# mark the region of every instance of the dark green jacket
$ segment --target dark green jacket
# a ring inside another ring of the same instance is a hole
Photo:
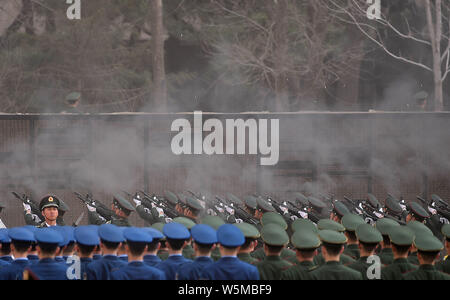
[[[218,261],[221,257],[220,251],[218,247],[217,247],[212,251],[211,256],[211,257],[214,261]]]
[[[436,268],[440,271],[445,273],[450,274],[450,260],[448,257],[447,259],[443,261],[436,264]]]
[[[312,280],[362,280],[363,278],[359,272],[345,266],[340,262],[331,261],[324,264],[311,271],[310,274]]]
[[[165,219],[162,217],[157,216],[159,215],[159,214],[155,208],[152,208],[150,213],[149,213],[145,210],[145,206],[141,205],[136,207],[136,211],[141,218],[145,221],[146,225],[146,226],[150,226],[158,222],[160,222],[165,223]]]
[[[195,259],[195,251],[194,251],[192,246],[191,245],[187,245],[184,249],[183,247],[182,254],[183,256],[188,259],[193,260]]]
[[[240,253],[236,255],[240,260],[250,264],[252,264],[254,265],[260,262],[259,260],[253,257],[248,253]]]
[[[347,266],[357,261],[353,259],[349,256],[345,254],[342,254],[340,258],[340,261],[343,265]],[[315,265],[319,266],[325,264],[325,260],[322,255],[322,253],[320,253],[316,256],[315,256],[313,261]]]
[[[357,271],[360,272],[363,277],[364,280],[369,280],[369,278],[367,276],[367,269],[373,265],[367,262],[368,258],[367,256],[364,257],[360,257],[355,263],[348,265],[348,267]]]
[[[384,280],[402,280],[404,274],[413,271],[417,270],[418,268],[417,266],[412,264],[405,258],[401,258],[394,260],[393,263],[381,269],[381,279]]]
[[[404,280],[450,280],[450,275],[444,273],[439,271],[432,265],[421,265],[418,270],[407,273],[404,276]]]
[[[295,264],[297,260],[296,257],[296,252],[292,250],[284,248],[281,253],[281,255],[280,255],[282,259],[286,260],[292,264]],[[255,258],[260,261],[262,261],[264,260],[266,256],[263,248],[260,248],[251,253],[251,256]]]
[[[359,248],[357,244],[350,244],[349,246],[348,244],[343,253],[355,260],[358,260],[360,257],[360,253]]]
[[[383,248],[380,253],[379,256],[382,264],[385,265],[389,265],[393,263],[394,259],[392,248]]]
[[[260,262],[255,265],[258,269],[260,276],[260,280],[281,280],[281,273],[286,270],[293,266],[292,264],[283,259],[279,256],[267,256],[264,260]]]
[[[307,261],[303,262],[298,262],[297,264],[286,270],[281,274],[281,280],[310,280],[310,277],[309,270],[314,267],[314,263],[312,262]]]
[[[159,250],[157,254],[157,255],[160,259],[164,261],[165,260],[168,258],[169,254],[167,250]]]
[[[408,261],[412,264],[416,265],[416,266],[420,265],[420,264],[417,257],[417,252],[413,252],[415,253],[410,253],[410,255],[408,257]]]
[[[124,218],[114,218],[109,222],[112,224],[121,227],[132,227],[132,226],[128,219]]]

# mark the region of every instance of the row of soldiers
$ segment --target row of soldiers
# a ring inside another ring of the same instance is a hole
[[[261,199],[245,200],[246,209],[258,223],[252,224],[244,222],[229,224],[220,216],[202,215],[203,206],[200,199],[188,196],[183,206],[173,200],[176,211],[183,215],[169,220],[163,210],[156,206],[149,209],[143,206],[141,198],[135,197],[136,209],[123,197],[116,195],[111,208],[115,213],[112,219],[108,220],[98,212],[100,206],[95,203],[87,203],[90,221],[104,224],[76,227],[56,226],[60,202],[57,197],[47,196],[40,202],[40,209],[45,220],[38,228],[31,226],[0,231],[1,254],[0,279],[67,279],[68,262],[74,263],[73,256],[75,252],[80,259],[80,268],[71,279],[107,280],[112,279],[159,279],[262,280],[354,279],[449,279],[449,260],[439,261],[439,253],[445,248],[442,243],[424,223],[429,215],[419,204],[410,203],[405,226],[390,217],[379,218],[373,225],[368,224],[361,216],[351,213],[343,203],[335,201],[329,218],[321,218],[315,223],[308,219],[298,218],[294,220],[276,212],[272,204]],[[145,228],[130,227],[127,218],[135,209],[152,225]],[[441,228],[447,254],[450,250],[450,229],[448,224]],[[324,205],[319,199],[311,198],[312,207],[320,207]],[[380,264],[373,264],[374,255],[380,259]]]

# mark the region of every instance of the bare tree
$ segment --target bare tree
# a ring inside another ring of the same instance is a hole
[[[366,0],[320,0],[322,4],[326,7],[345,23],[354,25],[368,39],[390,56],[395,59],[416,66],[433,74],[434,78],[434,110],[439,111],[444,110],[443,87],[443,83],[450,72],[450,2],[440,0],[406,1],[411,11],[403,14],[401,23],[390,15],[389,7],[385,8],[382,12],[379,18],[371,20],[367,16],[367,12],[368,8]],[[416,47],[420,47],[424,46],[428,51],[431,63],[420,56],[408,55],[402,53],[390,45],[383,31],[388,31],[392,34]],[[421,24],[417,19],[421,13],[426,21],[425,24]]]
[[[163,5],[162,0],[153,0],[151,7],[151,22],[152,44],[152,58],[153,80],[153,96],[155,108],[151,111],[159,111],[157,112],[167,111],[167,88],[165,68],[164,45],[165,38],[164,37],[163,14]]]

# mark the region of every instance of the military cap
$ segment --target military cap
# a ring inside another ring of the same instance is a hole
[[[415,234],[417,236],[422,233],[425,234],[433,235],[432,231],[425,225],[424,224],[417,221],[409,221],[406,226],[412,230]]]
[[[217,216],[216,216],[206,215],[208,216],[204,216],[201,220],[201,224],[205,224],[210,226],[214,228],[216,231],[221,225],[225,224],[225,221],[221,218]]]
[[[289,241],[289,237],[286,232],[285,229],[278,225],[273,223],[266,225],[261,229],[261,237],[265,244],[273,246],[281,246],[286,245]]]
[[[326,204],[321,200],[314,197],[308,197],[309,203],[311,206],[321,209],[326,208]]]
[[[125,239],[127,242],[144,243],[151,243],[153,239],[151,234],[145,230],[141,228],[133,227],[128,227],[123,230],[123,234]]]
[[[189,195],[186,199],[186,205],[190,208],[194,210],[200,211],[204,209],[205,208],[201,205],[200,201],[192,197],[189,197]]]
[[[269,202],[265,200],[260,197],[258,197],[256,201],[257,201],[257,208],[263,211],[268,212],[274,212],[275,210],[275,209]]]
[[[144,230],[150,234],[152,236],[153,240],[153,241],[158,240],[160,240],[164,238],[164,235],[158,230],[154,228],[148,227],[144,228]]]
[[[187,199],[186,201],[187,196],[183,194],[179,194],[178,197],[179,203],[182,205],[186,205],[187,203]]]
[[[292,245],[297,249],[302,250],[315,249],[319,247],[321,243],[321,242],[318,236],[318,233],[308,229],[303,229],[303,228],[298,230],[292,235],[291,240]]]
[[[293,232],[296,232],[300,230],[302,231],[306,230],[310,230],[317,234],[318,232],[318,230],[316,226],[312,221],[308,219],[304,219],[298,218],[291,224],[291,228]]]
[[[431,197],[434,202],[439,202],[437,203],[441,202],[446,203],[445,201],[441,199],[438,195],[434,194],[431,196]]]
[[[68,206],[63,200],[59,199],[60,203],[59,210],[62,212],[67,212],[71,209]]]
[[[62,239],[58,245],[59,247],[63,247],[67,246],[70,242],[70,238],[69,233],[63,226],[54,226],[49,228],[56,231],[61,235]]]
[[[419,251],[424,252],[438,252],[443,251],[444,247],[442,243],[439,239],[432,235],[421,233],[417,235],[414,241],[414,245]]]
[[[76,101],[80,99],[81,98],[81,94],[78,92],[73,92],[67,95],[65,100],[68,101]]]
[[[410,246],[413,244],[415,235],[413,231],[409,228],[406,226],[393,226],[395,227],[390,227],[389,234],[388,234],[390,239],[393,244],[400,246]]]
[[[74,234],[74,230],[75,228],[71,226],[62,226],[63,230],[64,230],[66,235],[67,235],[69,242],[75,242],[76,240]]]
[[[219,243],[224,246],[229,247],[238,247],[244,244],[245,243],[245,239],[244,235],[241,230],[237,227],[231,224],[223,224],[217,231],[217,238]]]
[[[22,227],[17,227],[19,228],[13,228],[8,230],[8,234],[10,239],[13,241],[33,242],[35,242],[35,238],[33,232]]]
[[[359,241],[364,243],[375,244],[379,243],[384,240],[381,234],[377,229],[372,226],[368,224],[362,224],[357,227],[357,228],[355,233]]]
[[[300,202],[303,206],[308,206],[309,204],[309,202],[308,197],[307,197],[301,193],[297,192],[295,194],[294,192],[295,199]]]
[[[33,233],[34,235],[34,233],[38,228],[36,226],[30,225],[26,225],[21,228],[23,228]]]
[[[401,214],[403,210],[399,203],[399,201],[392,196],[390,194],[386,199],[386,200],[385,204],[388,209],[395,214]]]
[[[181,224],[187,228],[189,230],[197,224],[190,219],[185,217],[177,217],[173,219],[173,223],[174,222]]]
[[[253,225],[248,223],[235,223],[237,224],[233,224],[240,229],[244,235],[245,238],[257,239],[260,237],[260,233],[257,228]]]
[[[38,243],[51,244],[59,245],[59,244],[63,242],[64,238],[63,237],[58,231],[51,228],[42,228],[35,231],[35,238]]]
[[[244,197],[244,204],[249,207],[253,209],[256,209],[257,207],[257,199],[255,197],[251,196],[248,196]]]
[[[190,238],[190,233],[186,227],[186,226],[176,222],[172,222],[172,223],[165,224],[163,228],[163,234],[169,239],[182,240],[186,240]]]
[[[41,211],[46,208],[53,207],[59,208],[60,206],[60,202],[58,198],[54,196],[50,196],[50,195],[41,199],[39,207],[40,211]]]
[[[174,206],[179,202],[178,198],[176,194],[170,191],[165,191],[165,198]]]
[[[118,205],[121,208],[128,211],[135,211],[135,209],[131,203],[122,196],[119,194],[115,194],[113,200],[114,198],[114,203]]]
[[[0,243],[11,243],[11,240],[8,234],[8,229],[4,228],[1,228],[0,231]]]
[[[390,231],[393,227],[399,227],[400,225],[398,222],[392,219],[388,218],[382,218],[378,220],[377,220],[375,224],[375,227],[379,230],[382,235],[389,235]]]
[[[342,218],[342,224],[345,228],[346,232],[347,231],[355,232],[359,225],[366,224],[365,220],[360,216],[355,214],[349,214],[351,213],[344,215]]]
[[[347,243],[347,238],[342,232],[338,232],[334,230],[319,230],[319,237],[321,241],[326,243],[333,244],[343,244]]]
[[[419,217],[424,218],[429,218],[430,216],[420,204],[416,202],[412,202],[409,204],[410,212],[413,214]]]
[[[331,230],[339,232],[343,232],[345,231],[345,227],[341,224],[334,221],[330,219],[321,219],[317,224],[319,230]]]
[[[368,199],[367,199],[369,204],[373,207],[377,209],[381,207],[381,205],[377,199],[373,194],[369,193],[368,195]]]
[[[345,205],[345,204],[339,201],[335,201],[333,204],[333,209],[338,215],[342,217],[350,213],[350,212],[346,206]]]
[[[416,100],[422,100],[428,98],[428,96],[429,96],[427,92],[422,90],[417,93],[413,95],[413,99]]]
[[[208,225],[204,224],[198,224],[193,227],[191,231],[193,240],[197,243],[202,244],[207,244],[205,245],[213,244],[217,243],[217,235],[216,230],[212,227]]]
[[[123,234],[123,230],[121,230],[118,226],[111,224],[102,224],[104,225],[100,225],[98,230],[98,234],[101,240],[108,242],[115,243],[120,243],[125,241]]]
[[[77,243],[82,245],[89,246],[96,246],[100,244],[100,239],[98,235],[98,231],[93,228],[89,226],[80,226],[74,229],[74,235]]]
[[[450,224],[447,224],[443,226],[441,230],[442,234],[448,239],[450,238]]]
[[[163,229],[163,228],[165,224],[160,222],[156,222],[158,223],[154,223],[150,228],[152,228],[158,231],[162,234],[163,234]],[[163,235],[163,238],[161,238],[162,241],[166,240],[166,237]]]
[[[227,197],[232,203],[241,204],[243,204],[242,200],[237,197],[234,195],[230,193],[229,194],[228,192]]]
[[[283,217],[279,214],[274,212],[267,212],[263,214],[261,218],[261,223],[264,227],[265,226],[269,224],[276,224],[283,228],[285,230],[289,227]]]

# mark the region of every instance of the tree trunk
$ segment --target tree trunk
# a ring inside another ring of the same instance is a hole
[[[153,104],[149,111],[156,112],[167,112],[167,89],[165,67],[164,37],[163,14],[163,7],[162,0],[151,0],[151,20],[152,42],[152,59],[153,81]]]

